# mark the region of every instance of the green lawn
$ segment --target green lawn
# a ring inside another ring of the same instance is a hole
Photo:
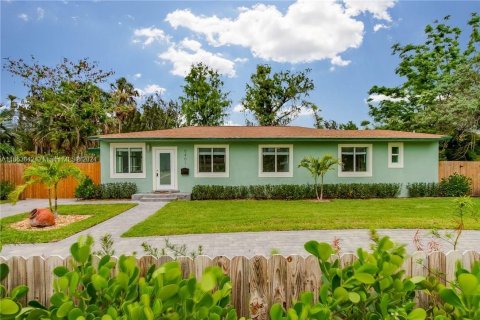
[[[186,201],[172,202],[144,221],[134,226],[122,236],[143,236],[228,232],[327,229],[382,228],[450,228],[454,226],[452,214],[454,207],[453,198],[414,198],[408,199],[337,200],[326,202],[302,201],[279,201],[273,200],[257,201],[253,200],[217,201]],[[466,220],[466,229],[480,229],[480,221],[470,218]],[[474,199],[476,207],[480,209],[480,198]]]
[[[70,205],[62,205],[58,207],[59,215],[92,215],[92,217],[76,222],[58,229],[41,231],[30,230],[20,231],[12,228],[8,225],[22,220],[29,216],[27,213],[7,217],[0,220],[0,240],[2,244],[36,243],[45,242],[53,242],[58,241],[86,229],[115,216],[137,205],[133,203],[121,203],[119,204],[92,204]]]

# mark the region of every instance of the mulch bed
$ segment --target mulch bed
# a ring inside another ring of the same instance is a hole
[[[59,215],[56,219],[56,224],[52,226],[40,228],[38,227],[32,227],[30,224],[30,219],[28,218],[24,220],[12,224],[9,226],[17,230],[23,231],[27,230],[32,231],[45,231],[57,229],[61,228],[68,225],[88,218],[93,215]]]

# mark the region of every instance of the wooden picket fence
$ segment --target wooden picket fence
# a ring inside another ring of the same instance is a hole
[[[180,264],[185,277],[193,275],[200,279],[203,272],[208,266],[218,266],[232,279],[232,303],[240,316],[249,316],[255,319],[268,319],[268,311],[273,303],[280,303],[286,307],[290,307],[293,301],[298,298],[301,292],[312,291],[317,300],[319,295],[321,272],[316,258],[312,256],[305,257],[297,255],[287,256],[275,255],[268,258],[261,256],[255,256],[251,258],[240,256],[229,258],[222,256],[211,258],[207,256],[200,256],[193,260],[187,257],[177,258]],[[53,292],[52,282],[54,278],[53,271],[56,266],[68,266],[70,257],[64,258],[57,256],[44,257],[36,256],[25,258],[17,256],[6,258],[0,256],[0,262],[5,262],[9,267],[10,273],[4,282],[8,290],[20,284],[28,285],[30,289],[25,301],[35,299],[45,305],[49,305],[49,298]],[[403,268],[408,276],[428,275],[432,272],[441,275],[441,280],[444,284],[454,279],[456,261],[461,261],[466,269],[470,269],[474,261],[480,260],[480,253],[472,251],[461,252],[453,251],[446,254],[442,252],[435,252],[428,254],[424,252],[416,252],[406,260]],[[137,257],[137,263],[143,276],[151,264],[160,265],[173,259],[167,256],[156,258],[149,256]],[[341,265],[345,266],[354,262],[357,257],[353,254],[344,254],[340,256]],[[420,304],[424,304],[421,299],[427,299],[420,294],[419,299]],[[94,263],[98,263],[97,257]]]
[[[0,163],[0,180],[4,180],[12,182],[17,186],[23,183],[23,171],[31,164],[19,163]],[[67,178],[59,183],[58,190],[58,198],[75,198],[74,193],[78,183],[72,178]],[[34,198],[39,198],[41,199],[48,198],[48,193],[47,189],[44,185],[34,184],[26,188],[20,197],[21,199]],[[82,171],[84,173],[92,179],[94,183],[100,183],[100,162],[94,162],[90,163],[75,163]]]
[[[461,174],[466,176],[472,179],[472,196],[480,196],[480,161],[439,161],[439,182],[442,178],[446,178],[455,173]]]

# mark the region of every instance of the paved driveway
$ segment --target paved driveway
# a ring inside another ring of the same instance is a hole
[[[306,255],[303,244],[312,239],[325,242],[330,242],[335,238],[339,238],[343,252],[355,252],[358,247],[368,248],[370,243],[369,238],[369,231],[364,229],[354,229],[350,230],[317,230],[295,231],[253,232],[183,235],[167,237],[175,244],[186,244],[189,249],[194,249],[202,244],[205,254],[212,257],[220,255],[229,256],[243,255],[248,257],[256,255],[270,255],[272,249],[277,249],[280,254],[288,255],[293,254]],[[142,221],[165,205],[163,202],[140,202],[139,205],[117,216],[80,233],[58,242],[45,244],[5,245],[2,252],[2,256],[17,255],[21,256],[44,255],[56,255],[67,256],[71,245],[80,234],[91,234],[96,240],[106,233],[110,233],[114,239],[116,254],[130,254],[134,252],[143,254],[141,243],[145,241],[156,247],[162,247],[165,237],[146,237],[124,238],[120,236],[132,226]],[[377,231],[381,234],[389,235],[396,242],[406,244],[408,251],[413,252],[415,248],[412,241],[416,230],[406,229],[383,229]],[[462,236],[458,250],[475,250],[480,251],[480,231],[467,230]],[[443,242],[442,251],[451,251],[451,246]],[[30,206],[26,202],[23,212],[28,210],[34,202],[31,202]],[[429,230],[422,230],[423,235]],[[5,205],[1,205],[2,212]],[[70,203],[66,201],[62,203]]]

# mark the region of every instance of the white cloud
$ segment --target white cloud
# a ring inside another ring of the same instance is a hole
[[[392,20],[388,10],[394,7],[396,3],[396,0],[344,0],[346,12],[352,16],[356,16],[362,13],[370,12],[376,19],[388,21]]]
[[[243,112],[245,111],[244,106],[242,104],[238,104],[234,106],[233,111],[238,113]]]
[[[335,0],[319,1],[299,0],[289,6],[284,14],[274,5],[257,4],[249,8],[241,7],[238,11],[238,15],[234,18],[220,18],[216,16],[201,16],[193,14],[190,10],[176,10],[167,15],[166,20],[174,28],[184,27],[204,36],[210,45],[217,46],[237,45],[248,48],[254,56],[270,61],[297,63],[316,61],[326,59],[345,65],[349,64],[340,58],[340,54],[351,48],[358,48],[362,43],[364,32],[364,24],[354,17],[364,11],[370,12],[378,19],[389,19],[388,10],[395,3],[390,0],[385,4],[366,4],[342,3]]]
[[[404,98],[394,98],[381,94],[371,94],[368,99],[370,103],[378,103],[382,101],[390,101],[394,102],[405,101],[408,99]]]
[[[142,75],[141,73],[137,73],[133,75],[134,78],[139,79],[143,76]]]
[[[314,112],[311,108],[308,108],[302,107],[300,111],[299,116],[311,116],[315,113]]]
[[[227,75],[229,77],[235,77],[235,63],[218,53],[214,53],[204,50],[200,42],[186,38],[177,44],[172,44],[166,51],[159,54],[159,58],[171,62],[173,65],[172,74],[183,77],[189,72],[192,64],[196,64],[201,62],[216,70],[221,74]]]
[[[22,13],[18,15],[18,18],[26,22],[29,21],[29,17],[26,13]]]
[[[334,56],[330,61],[332,65],[337,66],[346,66],[350,64],[352,62],[349,60],[344,60],[339,56]]]
[[[45,14],[45,10],[43,8],[39,7],[37,9],[37,20],[42,20],[44,18]]]
[[[161,95],[165,93],[166,91],[166,89],[156,84],[152,84],[145,86],[143,89],[137,88],[136,89],[139,93],[140,96],[146,96],[158,93],[159,94]]]
[[[228,121],[225,121],[223,125],[226,126],[243,126],[243,124],[237,123],[231,120],[226,120]]]
[[[376,32],[380,31],[382,29],[389,29],[390,27],[390,26],[383,24],[375,24],[373,28],[373,31]]]
[[[164,31],[158,28],[152,27],[146,27],[148,28],[135,29],[134,31],[134,35],[135,39],[132,41],[135,43],[141,43],[145,46],[151,45],[154,41],[164,41],[168,42],[170,38],[168,35],[166,35]]]
[[[202,46],[200,42],[186,38],[185,39],[180,42],[182,43],[180,43],[183,48],[193,51],[197,51],[201,49]]]
[[[248,62],[249,59],[247,58],[236,58],[235,57],[234,62],[239,63],[244,63]]]

